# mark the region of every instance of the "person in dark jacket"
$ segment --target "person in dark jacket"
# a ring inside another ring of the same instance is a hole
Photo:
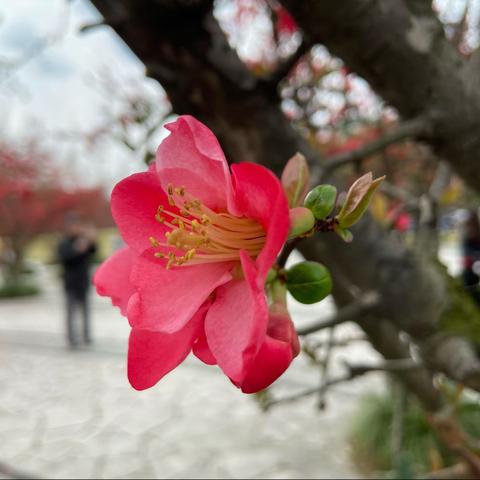
[[[58,245],[57,251],[59,260],[63,268],[63,279],[66,302],[66,320],[68,341],[71,347],[79,346],[80,342],[75,324],[75,313],[79,308],[82,313],[82,331],[84,343],[89,344],[92,340],[91,334],[90,315],[88,300],[88,295],[90,284],[90,277],[89,268],[92,257],[96,251],[95,234],[94,229],[86,224],[75,214],[69,214],[65,220],[65,235]]]

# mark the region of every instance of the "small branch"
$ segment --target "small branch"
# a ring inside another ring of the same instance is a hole
[[[383,136],[364,145],[356,150],[340,153],[327,158],[323,164],[325,171],[328,172],[352,162],[357,162],[369,156],[382,151],[392,144],[398,143],[409,138],[414,138],[426,133],[429,131],[429,123],[423,118],[419,118],[401,123]]]
[[[330,379],[319,386],[304,390],[293,395],[271,400],[266,404],[266,409],[278,404],[290,403],[315,394],[322,394],[330,388],[339,384],[348,382],[367,373],[381,371],[396,373],[420,368],[424,368],[422,364],[411,359],[399,359],[388,361],[374,365],[353,365],[345,364],[348,370],[347,373],[336,378]]]
[[[328,372],[333,349],[334,347],[334,337],[335,327],[330,327],[326,348],[321,367],[321,373],[320,384],[321,388],[319,390],[318,408],[321,410],[324,410],[326,406],[326,402],[325,397],[326,390],[325,386],[328,382]]]
[[[355,336],[348,337],[341,339],[335,339],[332,343],[332,347],[344,347],[349,345],[355,342],[363,342],[368,341],[367,337],[363,335]],[[329,343],[324,340],[320,340],[320,341],[308,344],[311,350],[316,350],[320,348],[324,347]]]
[[[342,308],[335,314],[329,318],[320,320],[304,327],[297,328],[297,335],[304,336],[319,331],[326,328],[330,328],[349,321],[353,321],[361,315],[375,307],[380,303],[380,297],[377,292],[367,292],[355,302]]]
[[[301,237],[297,237],[293,239],[286,242],[277,260],[277,265],[282,268],[286,266],[285,265],[290,255],[296,247],[297,245],[302,239]]]

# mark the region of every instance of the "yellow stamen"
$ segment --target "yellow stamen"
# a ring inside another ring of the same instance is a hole
[[[226,212],[214,212],[187,192],[184,187],[174,187],[170,183],[167,188],[167,194],[168,204],[178,210],[169,211],[160,205],[155,216],[156,220],[169,229],[165,234],[166,243],[161,243],[153,237],[149,237],[153,247],[164,247],[176,250],[168,252],[167,270],[173,266],[194,265],[206,263],[239,261],[241,249],[245,251],[254,259],[263,249],[266,239],[264,230],[257,221],[243,217],[236,217]],[[167,255],[157,251],[154,255],[159,258],[163,258]]]
[[[159,242],[158,241],[155,237],[151,236],[153,237],[149,237],[150,242],[152,246],[153,247],[157,247],[159,246]]]

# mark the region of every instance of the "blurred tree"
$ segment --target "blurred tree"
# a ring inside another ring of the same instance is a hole
[[[64,217],[67,212],[74,210],[97,226],[110,226],[112,222],[105,193],[101,188],[86,189],[80,188],[69,190],[64,187],[61,176],[48,155],[38,147],[33,141],[22,149],[0,144],[0,235],[11,254],[11,263],[7,262],[7,282],[14,284],[18,283],[23,264],[25,250],[29,243],[40,234],[60,231],[63,225]]]

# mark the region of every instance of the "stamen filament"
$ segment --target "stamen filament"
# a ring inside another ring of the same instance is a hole
[[[168,269],[173,266],[194,265],[214,262],[233,261],[239,261],[241,249],[245,251],[254,258],[260,253],[265,244],[266,238],[265,232],[259,223],[255,220],[243,217],[236,217],[226,212],[215,212],[185,191],[185,187],[175,187],[170,184],[167,189],[168,205],[178,208],[178,214],[160,205],[154,218],[169,229],[165,234],[165,241],[161,242],[154,237],[150,237],[150,242],[154,248],[168,249],[155,252],[154,256],[158,258],[168,258],[166,268]]]

